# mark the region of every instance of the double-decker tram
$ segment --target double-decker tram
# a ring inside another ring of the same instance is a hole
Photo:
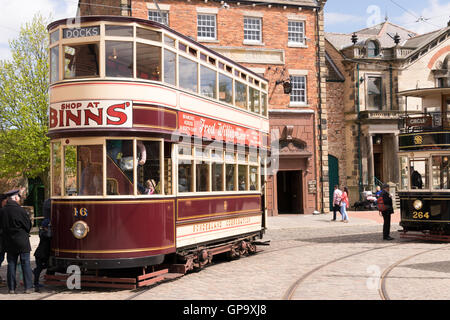
[[[117,272],[138,270],[141,282],[132,284],[136,286],[151,283],[153,275],[160,275],[162,266],[168,266],[181,273],[208,264],[214,255],[226,252],[235,257],[256,251],[255,241],[262,238],[265,228],[263,196],[269,126],[267,104],[268,81],[245,68],[165,26],[151,21],[122,17],[81,17],[76,25],[61,20],[49,24],[51,79],[50,89],[49,134],[51,141],[52,254],[51,264],[63,273],[69,265],[78,265],[84,274],[107,275]],[[53,282],[61,278],[49,276]]]
[[[402,237],[419,238],[433,240],[450,240],[450,126],[448,110],[450,103],[450,88],[431,88],[413,90],[399,93],[404,96],[422,100],[425,112],[421,114],[409,115],[405,118],[403,131],[399,136],[400,183],[398,192],[401,202],[401,220],[400,224],[403,228]]]

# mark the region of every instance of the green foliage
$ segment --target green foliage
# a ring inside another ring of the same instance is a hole
[[[9,43],[12,54],[12,58],[8,60],[0,60],[0,177],[7,178],[23,175],[30,178],[39,177],[46,181],[48,176],[49,166],[49,140],[46,135],[48,130],[48,88],[49,84],[48,37],[46,27],[48,21],[38,14],[34,17],[32,21],[22,26],[18,38],[10,41]]]

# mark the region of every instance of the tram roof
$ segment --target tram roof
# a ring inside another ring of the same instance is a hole
[[[49,31],[54,28],[61,25],[69,24],[68,21],[75,21],[80,23],[84,23],[100,21],[119,22],[127,23],[134,22],[141,24],[166,30],[178,36],[187,42],[189,42],[210,53],[211,53],[233,65],[238,67],[244,70],[248,73],[257,78],[264,81],[269,82],[267,79],[259,75],[254,72],[217,52],[178,32],[160,23],[148,20],[138,18],[117,16],[83,16],[83,17],[60,19],[51,23],[47,26],[47,30]]]
[[[446,95],[450,94],[450,88],[436,88],[432,87],[434,88],[425,88],[410,90],[402,91],[398,93],[400,96],[411,97],[424,97],[431,96],[439,94]]]

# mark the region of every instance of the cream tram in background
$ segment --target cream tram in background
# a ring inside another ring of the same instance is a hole
[[[402,96],[421,99],[425,107],[425,114],[408,115],[405,119],[405,125],[399,137],[400,183],[398,192],[401,202],[401,220],[400,224],[403,228],[402,237],[417,237],[440,240],[450,240],[450,119],[448,115],[450,103],[450,88],[445,87],[437,88],[419,89],[401,92]],[[413,234],[417,230],[420,234]]]
[[[84,270],[138,269],[170,262],[185,266],[185,271],[209,262],[214,254],[229,250],[234,256],[255,251],[254,240],[262,238],[265,228],[264,206],[262,200],[269,128],[267,101],[268,82],[260,76],[165,26],[151,21],[121,17],[82,17],[77,25],[67,24],[66,19],[49,24],[51,73],[50,80],[49,136],[51,140],[51,183],[53,240],[51,264],[61,270],[74,263]]]

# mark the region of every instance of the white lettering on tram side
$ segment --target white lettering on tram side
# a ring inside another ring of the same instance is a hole
[[[92,101],[68,102],[53,104],[50,107],[49,113],[50,129],[72,128],[83,127],[106,127],[110,126],[121,127],[132,127],[132,103],[128,101],[106,101]]]

